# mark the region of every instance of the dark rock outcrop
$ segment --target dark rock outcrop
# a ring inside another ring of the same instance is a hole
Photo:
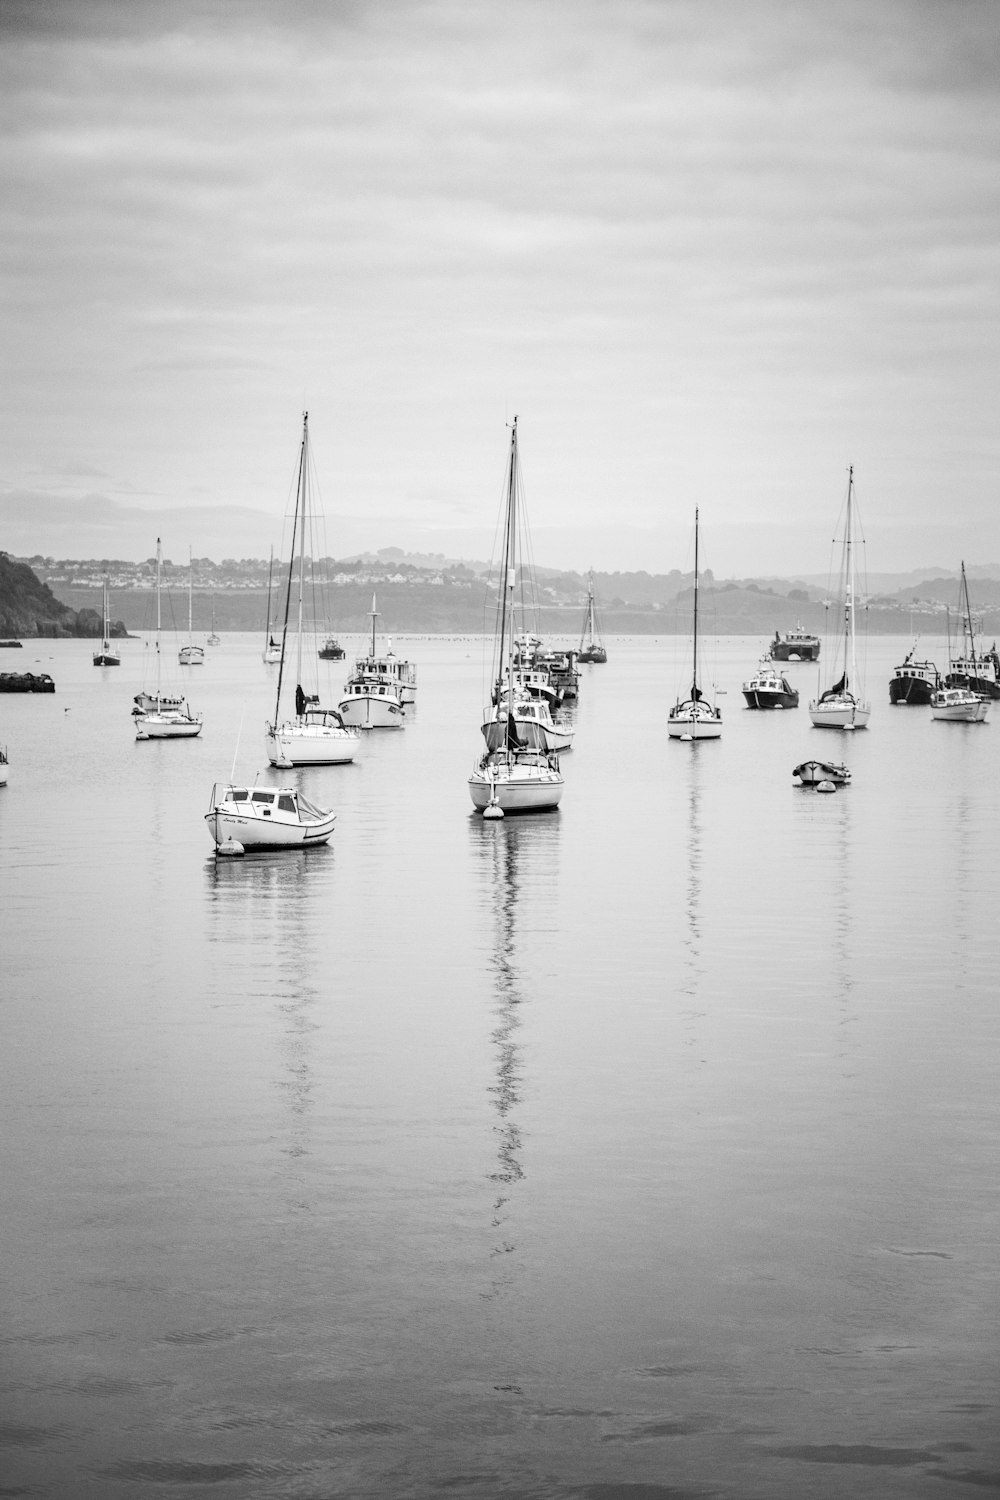
[[[15,561],[6,553],[0,550],[0,636],[15,638],[98,638],[102,636],[103,622],[100,612],[90,607],[75,611],[61,603],[46,584],[42,583],[27,564]],[[128,633],[123,622],[113,622],[111,633],[116,638],[126,637]]]

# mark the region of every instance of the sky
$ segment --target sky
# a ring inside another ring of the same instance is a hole
[[[534,558],[552,567],[666,571],[688,559],[695,507],[700,508],[703,557],[718,577],[824,572],[852,463],[869,568],[881,572],[999,561],[1000,5],[986,0],[285,0],[0,0],[0,547],[17,555],[149,557],[160,533],[168,556],[252,557],[279,549],[306,409],[332,556],[389,546],[488,560],[502,491],[509,422],[516,413]]]

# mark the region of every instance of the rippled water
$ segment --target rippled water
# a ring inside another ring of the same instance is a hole
[[[16,668],[52,671],[55,697],[0,697],[0,739],[11,751],[10,785],[0,791],[4,1313],[0,1360],[0,1494],[53,1496],[510,1497],[659,1500],[669,1497],[933,1496],[1000,1489],[997,1284],[1000,1026],[996,972],[999,704],[987,726],[935,725],[925,709],[889,708],[886,679],[909,642],[876,641],[871,654],[872,728],[853,737],[810,729],[806,713],[747,713],[739,693],[760,642],[722,640],[716,667],[728,691],[724,739],[695,746],[666,741],[664,715],[680,678],[683,642],[611,641],[609,665],[586,669],[559,813],[490,824],[472,816],[465,782],[478,742],[483,653],[477,640],[416,639],[397,645],[420,663],[420,701],[402,732],[368,736],[359,765],[286,773],[341,814],[328,849],[216,862],[202,820],[213,780],[259,769],[272,679],[254,638],[229,636],[188,679],[207,726],[200,741],[135,744],[128,709],[142,677],[139,641],[120,670],[91,668],[87,645],[57,642],[19,652]],[[791,767],[808,754],[848,760],[854,785],[828,798],[792,787]],[[807,698],[816,669],[790,668]]]

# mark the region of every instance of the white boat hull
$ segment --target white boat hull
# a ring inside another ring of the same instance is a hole
[[[668,716],[667,725],[668,737],[681,740],[711,740],[720,738],[722,734],[722,723],[721,716],[702,700],[695,702],[686,702],[676,705]]]
[[[332,834],[336,820],[335,812],[308,806],[308,815],[304,820],[299,813],[299,799],[291,789],[278,789],[264,802],[250,801],[254,789],[239,789],[242,800],[238,803],[224,793],[220,799],[217,787],[213,792],[212,806],[205,816],[207,829],[216,846],[239,844],[243,850],[256,849],[296,848],[326,843]],[[296,804],[293,810],[284,810],[278,805],[281,798]]]
[[[359,692],[353,693],[339,702],[338,710],[346,726],[362,729],[388,728],[395,729],[404,727],[404,714],[398,698],[376,693]]]
[[[810,719],[814,727],[824,727],[838,729],[859,729],[867,727],[871,714],[870,703],[855,700],[851,698],[837,697],[825,701],[815,700],[810,703],[809,708]]]
[[[136,715],[135,722],[137,740],[191,738],[200,734],[202,729],[202,721],[180,713],[163,712]]]
[[[482,811],[493,801],[505,813],[528,812],[550,810],[558,806],[564,789],[564,779],[561,773],[547,766],[515,762],[510,765],[500,762],[486,768],[477,767],[467,783],[475,810]]]
[[[985,722],[989,709],[989,701],[984,697],[962,688],[946,688],[934,693],[931,698],[931,718],[938,721],[951,722],[974,723]]]
[[[298,724],[293,721],[275,727],[268,724],[266,736],[266,747],[270,764],[274,766],[299,766],[349,764],[353,761],[359,745],[359,731],[346,728]]]
[[[180,649],[178,656],[179,664],[189,666],[200,665],[204,665],[204,649],[198,646],[188,646]]]

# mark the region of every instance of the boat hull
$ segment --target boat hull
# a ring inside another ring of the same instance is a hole
[[[810,719],[814,727],[840,729],[858,729],[867,727],[871,714],[870,704],[849,698],[837,697],[824,701],[818,700],[810,703],[809,708]]]
[[[810,760],[801,763],[793,769],[793,776],[802,786],[814,786],[825,780],[838,785],[850,783],[851,774],[848,768],[842,764],[828,763]]]
[[[922,672],[918,674],[911,673],[903,669],[898,669],[889,683],[889,696],[891,704],[925,706],[929,704],[938,685],[937,674],[932,678],[923,676]]]
[[[161,713],[137,715],[135,721],[137,740],[193,738],[201,733],[202,723],[200,719],[194,719],[181,714]]]
[[[266,748],[270,764],[274,766],[299,766],[349,764],[353,761],[358,748],[358,731],[334,726],[303,725],[291,722],[276,726],[268,725],[266,735]]]
[[[979,723],[986,721],[989,709],[988,698],[962,688],[945,688],[934,694],[931,700],[931,719],[944,722]]]
[[[994,700],[1000,699],[1000,684],[991,677],[981,676],[973,672],[961,672],[951,671],[946,678],[945,685],[952,688],[967,688],[972,692],[982,697]]]
[[[515,765],[511,768],[499,767],[491,771],[477,770],[469,777],[468,786],[473,806],[478,811],[484,811],[493,800],[505,814],[548,811],[558,807],[564,788],[564,780],[561,773],[536,767]]]
[[[799,695],[795,691],[789,694],[757,689],[748,689],[744,688],[743,693],[747,707],[751,709],[763,710],[768,709],[773,710],[792,709],[798,707],[799,701]]]
[[[118,666],[122,663],[120,656],[109,651],[102,651],[93,654],[93,666]]]
[[[402,707],[397,698],[367,693],[353,693],[339,703],[338,710],[346,726],[362,729],[374,729],[381,728],[398,729],[404,727],[404,717]]]
[[[667,722],[667,737],[680,740],[712,740],[720,738],[722,734],[722,722],[720,713],[702,700],[679,703],[670,713]]]
[[[322,820],[312,824],[282,823],[220,809],[216,809],[204,816],[210,837],[217,846],[229,842],[239,843],[245,849],[269,849],[296,848],[325,844],[333,833],[336,816],[333,812]]]
[[[204,664],[204,652],[203,648],[196,646],[182,647],[178,654],[179,665],[192,666]]]

